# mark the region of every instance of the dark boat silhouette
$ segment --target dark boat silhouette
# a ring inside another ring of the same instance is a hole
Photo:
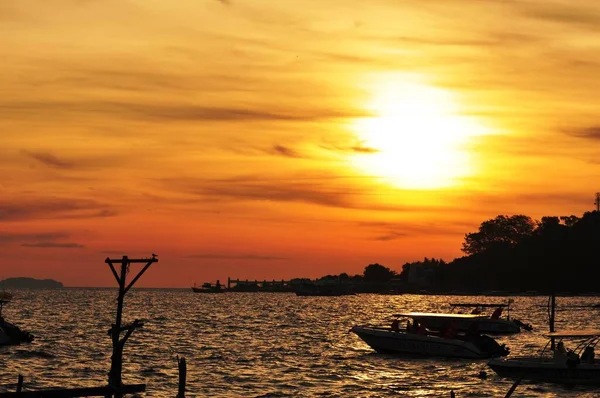
[[[401,355],[415,355],[427,357],[447,357],[481,359],[505,356],[509,353],[509,349],[504,345],[500,345],[492,338],[477,332],[459,333],[455,330],[435,331],[428,330],[422,325],[416,326],[417,320],[412,328],[409,323],[405,329],[400,329],[398,319],[392,323],[392,327],[362,326],[353,326],[350,331],[354,333],[377,352]],[[459,314],[448,314],[447,318],[454,321],[462,319]]]
[[[600,386],[600,363],[595,357],[594,349],[600,340],[600,329],[554,331],[555,295],[552,294],[549,301],[549,315],[550,333],[545,335],[549,340],[539,355],[525,355],[491,360],[487,363],[497,374],[504,377],[563,384],[568,385],[591,385]],[[565,342],[572,344],[573,349],[565,348]],[[555,346],[555,340],[559,341]]]
[[[226,289],[221,285],[219,281],[218,281],[214,284],[213,284],[209,282],[203,283],[201,287],[197,287],[195,284],[192,288],[193,292],[198,293],[222,293],[226,291]]]
[[[3,306],[11,301],[12,295],[6,292],[0,292],[0,346],[7,345],[17,345],[19,344],[33,341],[34,337],[31,333],[22,330],[15,325],[5,320],[2,315],[2,310]]]

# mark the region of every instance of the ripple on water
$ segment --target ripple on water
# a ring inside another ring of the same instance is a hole
[[[187,359],[187,389],[190,396],[243,397],[374,397],[389,396],[416,397],[449,397],[453,388],[458,397],[503,396],[513,382],[498,377],[486,366],[485,361],[439,360],[423,358],[402,358],[377,354],[348,330],[355,324],[387,324],[390,314],[408,310],[421,311],[446,310],[449,301],[473,301],[467,297],[403,295],[399,296],[364,295],[340,297],[297,297],[291,294],[229,293],[218,295],[199,295],[186,290],[132,290],[125,303],[125,320],[146,319],[144,328],[134,333],[125,349],[124,380],[130,383],[147,383],[147,397],[173,397],[177,384],[177,354]],[[110,361],[110,339],[106,332],[114,317],[116,289],[63,289],[44,291],[15,291],[15,299],[4,316],[33,334],[37,337],[33,344],[1,348],[0,387],[12,390],[18,374],[24,374],[28,389],[60,385],[73,387],[105,384]],[[545,342],[541,335],[546,329],[546,297],[516,297],[511,315],[534,325],[534,332],[498,338],[500,342],[509,345],[513,354],[536,353]],[[558,298],[557,328],[585,328],[598,322],[600,311],[560,310],[560,304],[596,304],[597,298]],[[514,396],[543,397],[597,397],[598,391],[587,389],[565,389],[559,386],[522,382]],[[498,302],[498,297],[478,297],[477,301]],[[482,369],[487,372],[488,378],[478,377]]]

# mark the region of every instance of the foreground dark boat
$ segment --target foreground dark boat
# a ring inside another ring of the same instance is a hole
[[[490,360],[488,364],[498,375],[506,377],[571,385],[600,385],[600,364],[594,357],[594,348],[600,339],[600,330],[580,330],[578,331],[566,331],[550,333],[546,335],[550,340],[546,345],[539,356],[525,356]],[[577,341],[575,349],[561,351],[561,344],[563,340]],[[553,353],[549,348],[552,339],[559,339],[558,347]]]
[[[407,330],[395,330],[388,328],[365,326],[355,326],[350,330],[356,334],[373,349],[381,353],[404,354],[434,357],[452,357],[461,358],[484,359],[507,355],[509,351],[504,345],[499,345],[493,338],[483,335],[455,335],[451,337],[444,337],[438,333],[427,331],[423,333],[413,332]]]
[[[2,309],[5,304],[9,303],[12,296],[7,293],[2,293],[2,296],[0,296],[0,346],[7,345],[16,345],[33,341],[34,337],[31,333],[22,330],[15,325],[5,320],[2,315]]]
[[[398,316],[409,317],[418,320],[418,322],[424,324],[428,329],[437,330],[441,330],[444,326],[450,322],[454,323],[459,331],[465,332],[475,326],[481,333],[490,334],[508,334],[519,333],[522,328],[526,330],[531,330],[531,326],[523,323],[517,320],[513,320],[498,318],[494,318],[487,315],[479,314],[465,314],[443,313],[410,312],[398,314]]]

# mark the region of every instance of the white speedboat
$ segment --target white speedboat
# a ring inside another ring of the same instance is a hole
[[[508,354],[508,350],[504,345],[500,345],[492,338],[484,335],[480,335],[468,337],[464,335],[457,335],[451,338],[446,338],[430,332],[423,334],[416,333],[405,330],[393,330],[389,328],[362,326],[353,326],[351,331],[356,334],[373,349],[381,353],[403,354],[424,356],[484,359]]]
[[[539,356],[526,356],[497,359],[490,360],[488,364],[498,375],[513,378],[521,378],[529,380],[541,381],[572,385],[600,385],[600,361],[594,358],[594,348],[600,339],[600,330],[581,330],[577,331],[571,331],[553,332],[545,335],[550,339]],[[564,340],[575,342],[575,348],[558,355],[549,348],[553,339],[559,339],[559,344]]]
[[[519,333],[521,329],[528,330],[532,330],[531,325],[524,323],[517,319],[510,319],[510,302],[507,304],[486,304],[474,303],[462,304],[450,304],[453,309],[460,308],[474,308],[473,312],[469,314],[443,313],[409,312],[397,315],[412,318],[425,325],[428,329],[437,330],[441,330],[450,323],[455,323],[455,327],[460,331],[465,332],[472,328],[476,328],[480,332],[486,334],[508,334]],[[490,315],[481,313],[486,308],[495,308],[495,312]],[[507,317],[501,318],[500,315],[503,308],[508,308]]]

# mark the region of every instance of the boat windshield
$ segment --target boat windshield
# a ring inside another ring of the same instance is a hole
[[[487,308],[508,307],[509,305],[510,304],[502,303],[498,304],[480,303],[451,303],[450,306],[453,307],[470,307],[468,308],[476,307]]]
[[[585,330],[567,330],[558,332],[554,332],[544,335],[549,338],[561,338],[559,339],[568,338],[572,338],[574,339],[583,338],[600,337],[600,330],[596,329],[589,329]]]
[[[577,331],[566,331],[549,333],[544,336],[550,338],[542,351],[541,356],[542,358],[545,353],[550,353],[552,352],[550,348],[553,340],[558,340],[558,344],[563,344],[563,340],[567,340],[571,341],[570,345],[571,351],[579,356],[588,348],[594,348],[600,340],[600,331],[594,330],[581,330]]]
[[[458,319],[471,319],[488,318],[484,315],[470,314],[466,314],[444,313],[437,313],[415,312],[408,312],[406,313],[395,314],[395,316],[400,317],[418,318],[427,317],[451,318]]]

